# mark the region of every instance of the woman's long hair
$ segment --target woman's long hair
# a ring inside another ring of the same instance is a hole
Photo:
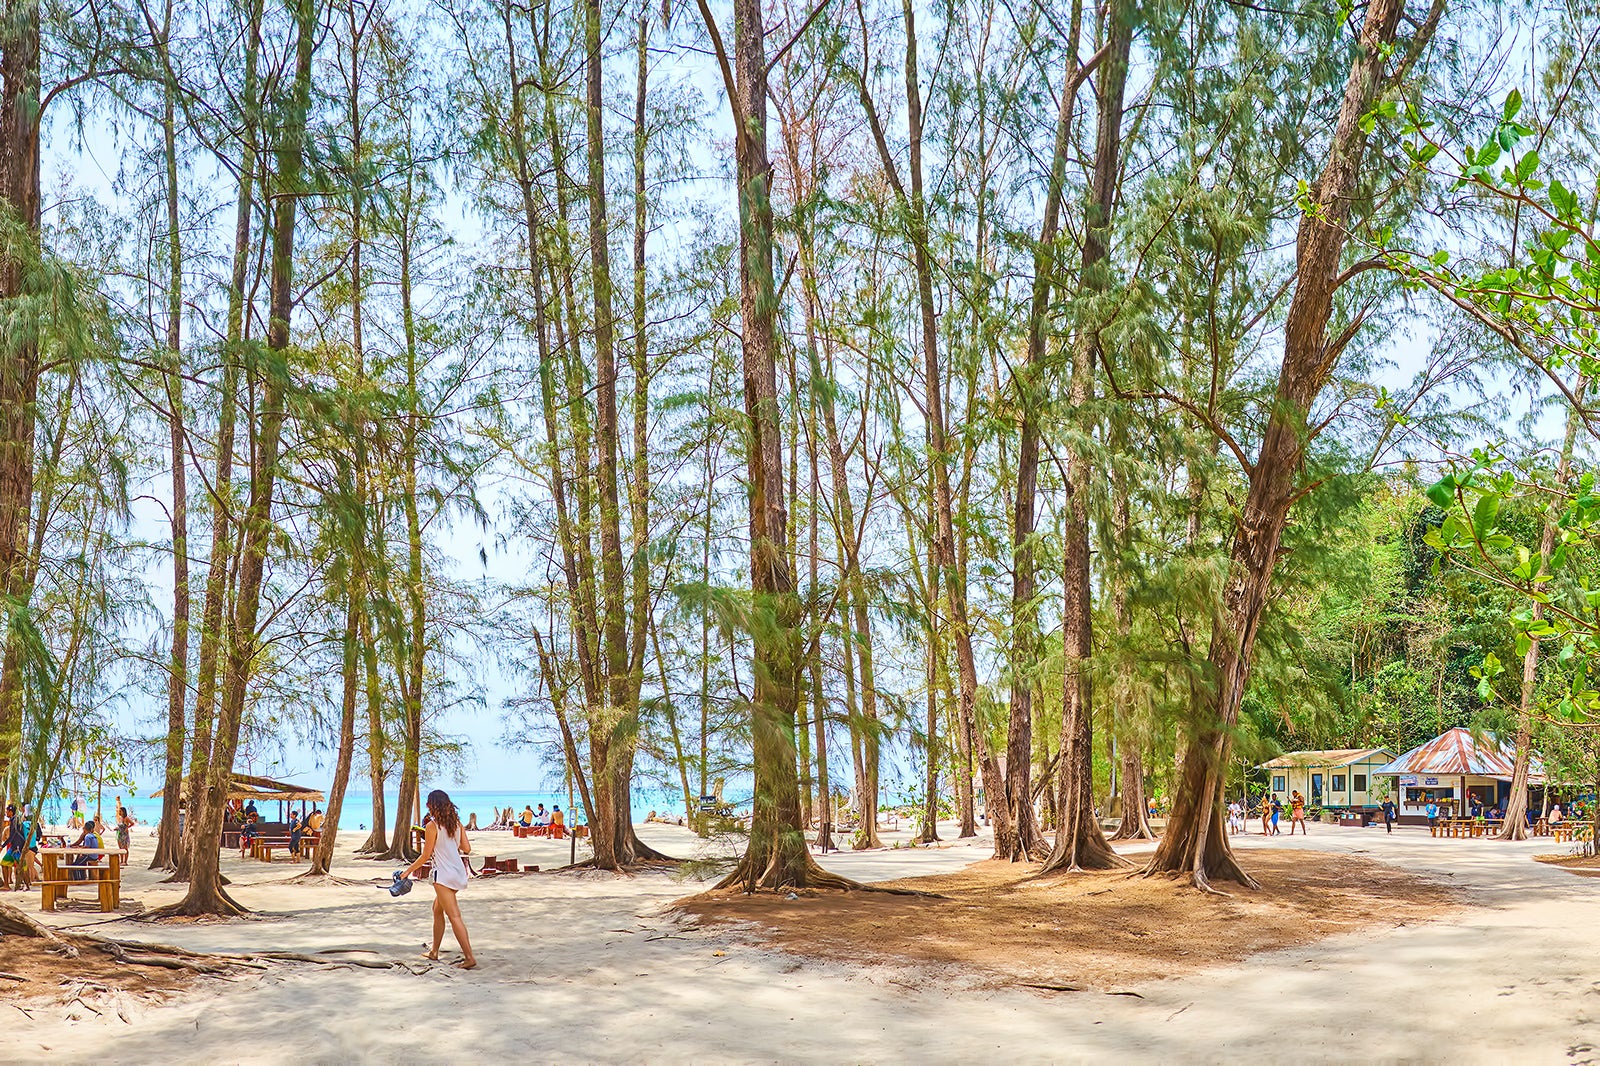
[[[444,790],[433,790],[428,795],[426,805],[429,812],[442,831],[453,838],[459,834],[460,824],[458,809]]]

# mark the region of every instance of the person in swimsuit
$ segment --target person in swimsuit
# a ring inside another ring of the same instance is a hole
[[[1304,797],[1297,791],[1293,791],[1291,799],[1291,828],[1290,835],[1293,835],[1295,827],[1298,825],[1303,836],[1307,833],[1305,821],[1306,809],[1306,803]]]
[[[468,869],[463,855],[470,854],[470,842],[460,820],[457,808],[444,790],[433,790],[427,797],[428,821],[422,854],[404,871],[404,877],[409,878],[425,865],[432,862],[430,877],[434,887],[432,948],[423,957],[437,961],[447,919],[464,956],[457,965],[466,970],[476,966],[465,923],[456,896],[468,883]]]
[[[134,821],[124,806],[118,802],[115,829],[118,848],[124,852],[129,852],[131,841],[131,831]]]

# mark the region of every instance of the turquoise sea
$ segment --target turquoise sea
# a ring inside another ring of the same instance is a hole
[[[575,803],[569,803],[567,794],[544,791],[483,791],[448,789],[464,819],[476,812],[480,826],[493,822],[493,809],[511,807],[519,812],[526,804],[536,808],[542,802],[548,810],[558,805],[564,810],[577,811],[568,824],[584,821],[581,799],[574,795]],[[682,816],[683,796],[650,789],[635,789],[632,796],[632,811],[635,822],[643,822],[652,810],[667,816]],[[371,826],[371,792],[352,792],[346,794],[340,825],[346,831],[361,831]],[[122,802],[140,825],[153,826],[160,816],[162,801],[141,795],[130,798],[124,791]],[[47,804],[46,817],[50,822],[65,822],[71,801],[63,800],[56,811]],[[101,799],[103,813],[108,819],[114,814],[117,792],[108,789]],[[386,793],[386,818],[392,826],[398,796],[396,791]],[[87,812],[93,815],[97,799],[91,794],[85,798]],[[276,804],[261,812],[268,818],[277,818]]]

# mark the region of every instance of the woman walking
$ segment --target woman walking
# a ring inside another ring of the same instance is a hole
[[[425,958],[437,961],[447,918],[464,956],[457,965],[464,969],[475,969],[476,963],[470,944],[467,929],[459,907],[457,895],[468,883],[468,870],[463,856],[470,853],[470,842],[460,820],[457,808],[444,790],[434,790],[427,796],[427,808],[431,818],[427,825],[424,848],[416,861],[403,872],[407,879],[426,864],[432,863],[430,878],[434,887],[432,946]]]

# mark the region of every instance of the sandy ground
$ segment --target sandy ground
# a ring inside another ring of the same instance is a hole
[[[689,898],[679,906],[704,922],[734,923],[744,943],[774,946],[794,954],[845,962],[922,963],[943,980],[992,988],[1021,986],[1067,991],[1119,992],[1145,982],[1239,962],[1264,952],[1305,945],[1339,933],[1379,929],[1438,919],[1462,906],[1461,893],[1431,878],[1357,855],[1319,855],[1309,862],[1305,850],[1256,848],[1248,865],[1257,889],[1209,895],[1165,877],[1143,877],[1127,870],[1040,875],[1040,865],[987,860],[950,874],[903,879],[886,885],[920,894],[805,892],[794,896],[716,892]]]
[[[1353,854],[1438,877],[1469,902],[1445,920],[1342,934],[1232,965],[1134,985],[1139,997],[992,987],[918,967],[815,960],[743,944],[731,930],[694,923],[667,908],[695,887],[655,873],[629,878],[540,875],[475,882],[462,897],[481,967],[470,974],[441,968],[424,975],[339,968],[296,969],[201,984],[166,1005],[125,1004],[122,1012],[94,1016],[75,1003],[0,1018],[0,1060],[140,1062],[453,1062],[477,1059],[543,1062],[968,1062],[988,1057],[1010,1062],[1278,1062],[1600,1062],[1600,925],[1593,921],[1596,883],[1531,859],[1551,844],[1432,839],[1423,832],[1317,828],[1311,838],[1275,838],[1270,846]],[[224,860],[239,900],[276,916],[266,920],[178,926],[116,921],[100,931],[206,949],[368,950],[392,958],[419,952],[429,926],[427,887],[397,901],[373,887],[273,885],[301,868]],[[829,855],[825,865],[858,880],[948,874],[988,855],[980,845]],[[476,835],[474,848],[554,867],[565,857],[565,844]],[[176,897],[134,862],[124,895],[152,906]],[[702,845],[684,830],[647,825],[640,836],[669,852],[693,855]],[[387,867],[345,861],[338,872],[354,877],[387,875]],[[49,919],[59,924],[99,923],[107,916],[78,910]],[[1246,855],[1264,840],[1237,838]],[[35,896],[6,898],[35,910]],[[135,839],[136,859],[151,843]]]

